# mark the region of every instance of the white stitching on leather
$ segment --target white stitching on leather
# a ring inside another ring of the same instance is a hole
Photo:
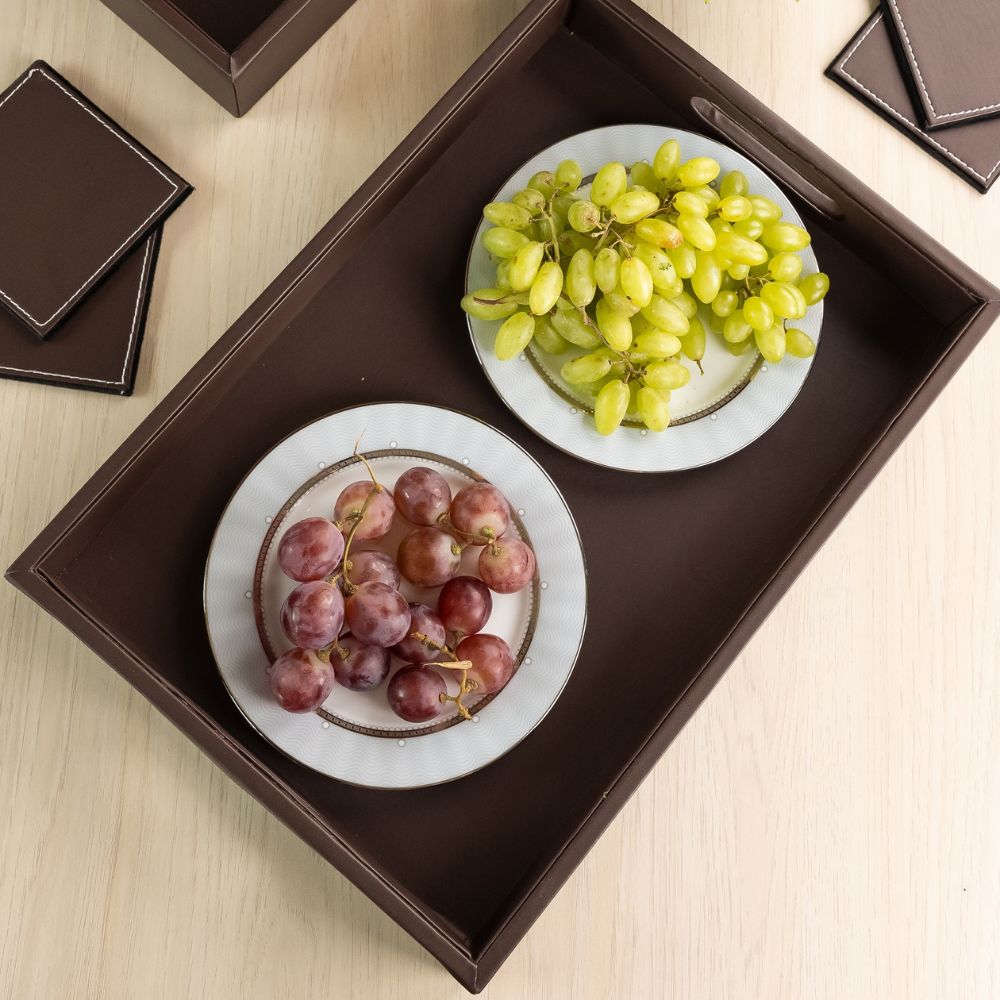
[[[39,73],[61,90],[105,128],[131,149],[170,185],[171,191],[167,196],[79,287],[75,292],[45,320],[38,319],[0,288],[0,296],[26,317],[39,327],[47,326],[55,317],[59,315],[94,278],[154,217],[174,196],[179,189],[177,184],[122,134],[103,120],[91,109],[41,67],[35,67],[0,104],[0,108],[23,87],[35,73]]]
[[[925,83],[915,54],[911,45],[903,18],[895,0],[890,0],[901,30],[905,44],[913,63],[921,90],[926,98],[932,113],[936,118],[952,118],[1000,108],[1000,103],[988,105],[977,108],[966,109],[962,111],[947,113],[937,112]]]
[[[139,287],[130,335],[120,380],[116,381],[45,371],[0,365],[0,372],[10,372],[42,376],[73,379],[79,382],[86,382],[125,387],[127,370],[132,356],[141,308],[150,253],[150,249],[154,241],[154,237],[148,237],[139,282]]]
[[[880,23],[884,15],[880,13],[844,56],[839,65],[840,71],[857,86],[879,104],[884,110],[904,123],[937,148],[946,157],[962,166],[978,179],[987,184],[1000,167],[999,160],[987,176],[983,176],[974,168],[944,146],[872,91],[846,70],[846,64],[875,27]]]

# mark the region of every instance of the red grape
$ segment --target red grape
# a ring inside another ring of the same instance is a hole
[[[387,648],[394,645],[407,635],[410,624],[410,612],[406,601],[398,590],[380,582],[368,582],[360,586],[346,601],[345,616],[347,624],[352,634],[363,643]]]
[[[295,648],[281,655],[268,670],[270,686],[282,708],[290,712],[301,713],[310,712],[321,706],[329,695],[335,683],[334,667],[320,659],[315,652]]]
[[[398,589],[401,581],[401,576],[398,569],[390,556],[375,550],[357,552],[351,551],[348,560],[350,564],[349,575],[350,581],[356,585],[372,581],[384,583]]]
[[[318,650],[330,644],[340,633],[344,618],[344,600],[338,588],[323,580],[302,583],[288,595],[281,609],[280,618],[282,628],[289,640],[297,646],[307,650]]]
[[[403,660],[412,663],[423,663],[438,658],[438,650],[412,637],[414,632],[420,632],[436,643],[443,646],[447,642],[445,629],[438,615],[428,606],[418,603],[411,603],[409,607],[411,615],[410,624],[405,638],[393,647],[392,652]]]
[[[364,644],[351,634],[340,639],[340,646],[348,652],[347,658],[343,660],[336,651],[330,656],[337,680],[342,685],[353,690],[367,690],[379,686],[384,680],[390,670],[390,655],[388,650],[381,647]]]
[[[523,588],[534,576],[536,565],[534,553],[529,546],[519,539],[502,539],[484,548],[479,557],[479,570],[482,580],[489,588],[498,593],[505,594],[515,593]]]
[[[389,682],[387,693],[389,704],[394,713],[408,722],[425,722],[437,717],[441,712],[444,706],[439,696],[447,691],[445,682],[439,673],[429,666],[409,665],[396,672]]]
[[[458,571],[461,559],[460,549],[451,536],[434,527],[420,527],[405,536],[401,542],[397,554],[397,564],[403,576],[417,587],[426,588],[439,586],[454,576]]]
[[[458,576],[447,582],[441,590],[438,600],[438,613],[445,629],[467,635],[479,632],[486,624],[492,612],[492,598],[489,588],[479,579],[469,576]]]
[[[457,493],[452,502],[449,515],[452,525],[465,535],[474,536],[474,544],[484,544],[488,540],[500,537],[506,530],[509,524],[509,507],[505,497],[498,489],[489,483],[477,482],[463,488]]]
[[[414,467],[403,473],[397,481],[394,490],[395,502],[400,513],[414,524],[428,526],[436,524],[441,515],[447,513],[452,499],[451,490],[443,476],[435,470],[424,467]]]
[[[354,535],[355,541],[363,541],[381,538],[391,529],[395,512],[395,505],[391,494],[384,487],[372,497]],[[356,482],[347,486],[337,499],[334,511],[334,518],[340,524],[345,535],[349,534],[357,520],[357,517],[369,496],[376,488],[370,480]]]
[[[334,524],[326,518],[310,517],[293,524],[282,536],[278,550],[278,562],[285,575],[299,582],[309,582],[323,579],[334,572],[341,560],[345,546],[344,537]]]
[[[467,637],[460,642],[456,650],[456,654],[460,660],[471,661],[472,665],[466,676],[476,684],[474,696],[496,693],[504,687],[512,675],[514,668],[514,660],[508,644],[502,639],[494,635],[479,633]]]

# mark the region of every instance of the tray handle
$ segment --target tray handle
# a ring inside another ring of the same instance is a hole
[[[804,176],[786,157],[791,156],[798,159],[794,152],[769,135],[756,134],[733,118],[715,103],[701,96],[691,98],[691,105],[696,114],[712,129],[792,190],[817,212],[832,220],[844,219],[844,213],[837,201]],[[772,149],[770,143],[778,143],[779,149]]]

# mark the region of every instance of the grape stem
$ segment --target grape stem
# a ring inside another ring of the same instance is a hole
[[[360,508],[350,513],[346,519],[353,522],[348,534],[342,559],[342,587],[349,596],[354,594],[358,588],[349,578],[350,563],[349,558],[350,550],[356,534],[371,503],[376,496],[384,491],[384,487],[379,483],[367,458],[357,450],[360,439],[355,446],[354,454],[365,467],[372,480],[373,485]],[[342,523],[338,523],[338,527],[342,527]]]
[[[439,667],[445,669],[461,671],[458,694],[453,696],[443,692],[438,696],[442,704],[452,701],[463,718],[469,721],[473,716],[462,702],[462,698],[476,689],[476,683],[468,678],[468,670],[473,667],[472,661],[458,659],[454,651],[446,645],[442,645],[423,633],[415,630],[410,637],[449,658],[446,660],[429,662],[425,665]]]
[[[415,631],[410,634],[410,637],[423,644],[440,654],[450,657],[453,662],[457,662],[457,657],[455,653],[449,646],[438,643],[422,632]]]
[[[334,641],[321,649],[316,651],[316,655],[324,662],[330,662],[332,653],[335,651],[342,661],[346,661],[349,656],[349,651],[339,644],[339,639],[334,639]]]
[[[494,541],[496,535],[492,528],[488,527],[484,527],[479,534],[471,532],[467,532],[457,528],[451,521],[447,511],[438,517],[438,524],[455,535],[464,536],[471,540],[462,544],[462,539],[456,539],[462,548],[470,544],[482,544],[484,539],[488,542]],[[462,552],[455,552],[456,556]]]

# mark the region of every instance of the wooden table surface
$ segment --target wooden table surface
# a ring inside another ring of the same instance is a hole
[[[791,591],[490,985],[489,998],[984,1000],[1000,996],[1000,397],[1000,349],[995,332],[985,340]],[[366,898],[223,774],[108,667],[9,585],[0,586],[0,802],[0,996],[13,998],[210,997],[460,998],[464,990]],[[244,119],[235,121],[96,0],[2,0],[0,82],[12,80],[34,57],[45,58],[198,188],[167,226],[135,395],[129,399],[1,381],[0,559],[5,567],[405,135],[512,17],[524,0],[361,0]],[[1000,283],[1000,192],[981,197],[821,74],[870,9],[865,0],[643,0],[642,5],[988,278]]]

